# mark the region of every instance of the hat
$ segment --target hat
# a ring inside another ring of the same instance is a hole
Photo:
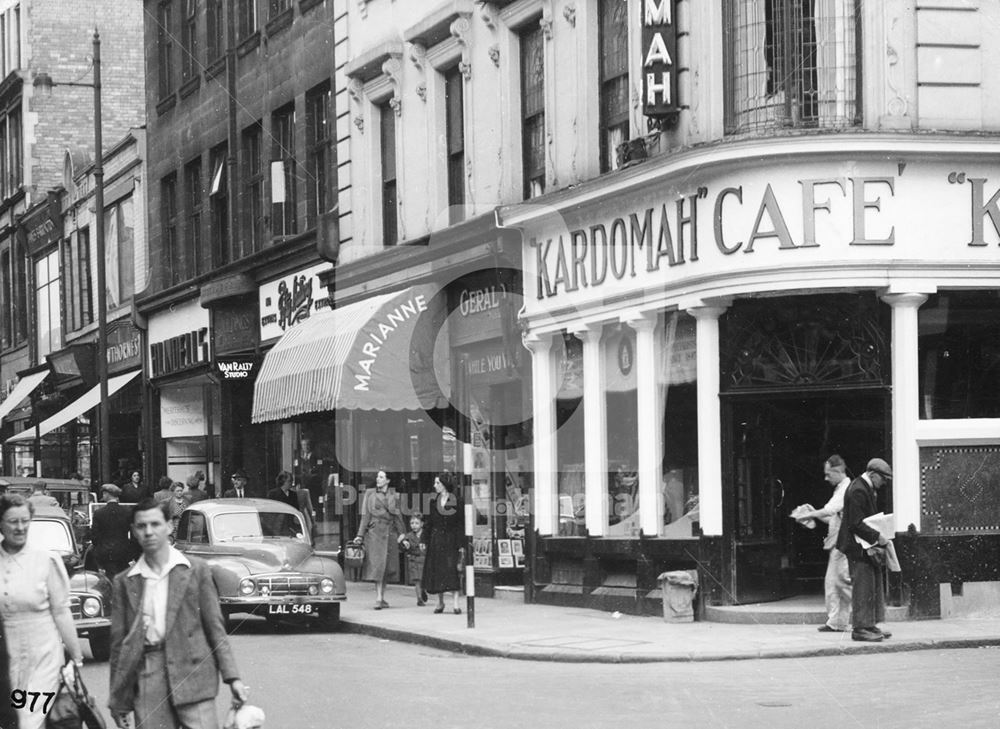
[[[121,488],[116,485],[112,483],[104,483],[101,488],[102,491],[111,495],[115,497],[120,497],[121,493]]]
[[[232,474],[232,478],[240,478],[245,480],[247,479],[247,475],[244,469],[240,468],[236,468]]]
[[[880,458],[873,458],[867,463],[866,471],[876,473],[887,479],[892,479],[892,470],[889,464],[884,460]]]

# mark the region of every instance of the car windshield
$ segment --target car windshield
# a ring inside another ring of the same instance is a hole
[[[259,511],[261,512],[243,512],[220,514],[213,518],[213,529],[216,542],[224,542],[270,538],[293,538],[308,542],[300,518],[295,514],[280,512]]]
[[[27,546],[30,548],[54,551],[60,553],[72,553],[73,549],[71,537],[67,525],[60,521],[38,520],[31,522],[28,532]]]

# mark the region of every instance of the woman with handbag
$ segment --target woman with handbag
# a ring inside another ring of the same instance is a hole
[[[439,614],[445,610],[444,594],[451,591],[453,595],[453,614],[461,614],[459,595],[461,588],[461,572],[464,567],[463,529],[464,511],[460,501],[453,491],[453,482],[450,473],[444,472],[436,477],[434,483],[435,497],[431,505],[423,535],[427,546],[423,574],[422,587],[428,593],[437,595],[437,605],[433,612]]]
[[[2,494],[0,498],[0,533],[4,539],[0,547],[0,585],[4,594],[0,608],[10,665],[9,674],[11,688],[34,692],[57,692],[65,649],[77,667],[82,666],[83,658],[70,608],[69,578],[61,559],[51,552],[27,547],[28,532],[35,508],[19,494]],[[45,725],[46,715],[27,704],[18,711],[18,729],[39,729]]]
[[[381,470],[377,473],[375,488],[366,490],[361,509],[361,524],[354,541],[364,543],[365,551],[361,579],[375,582],[375,611],[390,607],[384,599],[384,590],[388,580],[398,578],[399,568],[399,543],[403,538],[406,530],[401,511],[399,495],[389,487],[389,481],[385,471]]]

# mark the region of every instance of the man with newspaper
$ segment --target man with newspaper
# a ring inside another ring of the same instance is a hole
[[[890,465],[881,458],[873,458],[868,462],[865,473],[852,481],[845,494],[842,520],[836,547],[847,556],[853,590],[852,595],[852,639],[857,641],[876,642],[889,638],[891,634],[878,628],[877,624],[885,619],[884,574],[888,539],[864,520],[876,514],[876,495],[879,489],[893,477]],[[870,546],[864,547],[859,540],[866,542]]]

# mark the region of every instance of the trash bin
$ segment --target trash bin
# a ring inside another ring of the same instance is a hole
[[[665,622],[692,622],[694,618],[693,600],[698,587],[698,579],[697,572],[693,570],[678,570],[661,573],[658,578],[662,596],[664,618]]]

